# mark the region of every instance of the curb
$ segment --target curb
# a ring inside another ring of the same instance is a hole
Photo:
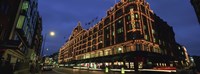
[[[14,74],[27,74],[29,71],[29,69],[22,69],[24,70],[19,70],[14,72]]]

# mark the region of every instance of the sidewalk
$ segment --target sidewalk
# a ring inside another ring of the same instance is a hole
[[[31,74],[29,71],[29,69],[22,69],[24,70],[19,70],[14,72],[14,74]],[[41,69],[38,73],[34,73],[37,74],[42,74],[42,73]]]
[[[76,74],[77,73],[82,74],[78,72],[88,72],[86,73],[98,72],[102,74],[105,74],[105,69],[87,69],[79,68],[81,69],[73,68],[58,68],[54,69],[55,71],[69,74]],[[167,74],[165,73],[169,74],[173,74],[176,73],[176,70],[161,70],[147,69],[139,69],[139,73],[143,73],[141,74],[145,73],[143,74],[150,73],[162,73]],[[108,74],[121,74],[122,73],[121,69],[109,69],[108,72]],[[135,73],[135,71],[134,70],[124,69],[123,73],[130,74]]]

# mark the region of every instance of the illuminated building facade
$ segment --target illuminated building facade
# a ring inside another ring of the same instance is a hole
[[[107,11],[107,16],[105,17],[90,29],[86,30],[81,27],[81,23],[79,22],[77,27],[74,28],[71,35],[66,43],[60,48],[59,57],[59,63],[65,66],[85,66],[91,68],[105,68],[106,65],[112,68],[119,68],[123,67],[131,69],[136,68],[151,68],[157,66],[176,66],[173,64],[176,59],[174,51],[177,50],[177,44],[174,37],[175,35],[171,26],[170,26],[164,21],[154,14],[149,5],[145,0],[121,0],[121,2],[116,3],[113,8]]]

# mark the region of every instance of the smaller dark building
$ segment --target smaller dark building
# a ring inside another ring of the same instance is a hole
[[[0,64],[6,65],[8,66],[9,64],[12,65],[10,69],[14,69],[15,70],[10,72],[15,72],[23,70],[24,68],[28,68],[30,60],[35,62],[38,61],[38,55],[39,55],[42,43],[42,38],[41,34],[42,28],[42,21],[37,9],[38,7],[38,0],[0,0],[0,56],[1,60],[0,60]],[[3,73],[5,74],[11,74],[9,73]],[[2,60],[3,62],[2,64],[1,62]],[[4,72],[0,71],[2,73]]]
[[[194,62],[196,66],[195,67],[198,72],[200,72],[200,56],[193,56]]]
[[[39,14],[40,13],[36,13],[39,15],[36,17],[38,17],[37,20],[36,24],[37,22],[34,32],[35,30],[33,39],[32,44],[32,48],[35,49],[36,55],[39,56],[40,56],[40,52],[41,50],[43,40],[42,31],[42,18]]]
[[[200,0],[191,0],[191,4],[192,4],[195,10],[196,14],[198,18],[199,24],[200,22]]]
[[[54,62],[58,63],[58,56],[59,52],[56,52],[51,55],[49,57],[53,59]]]

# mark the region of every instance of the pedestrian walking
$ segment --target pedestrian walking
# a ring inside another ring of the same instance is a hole
[[[33,61],[30,61],[30,64],[29,71],[31,74],[35,74],[35,68],[36,70],[35,65]]]

